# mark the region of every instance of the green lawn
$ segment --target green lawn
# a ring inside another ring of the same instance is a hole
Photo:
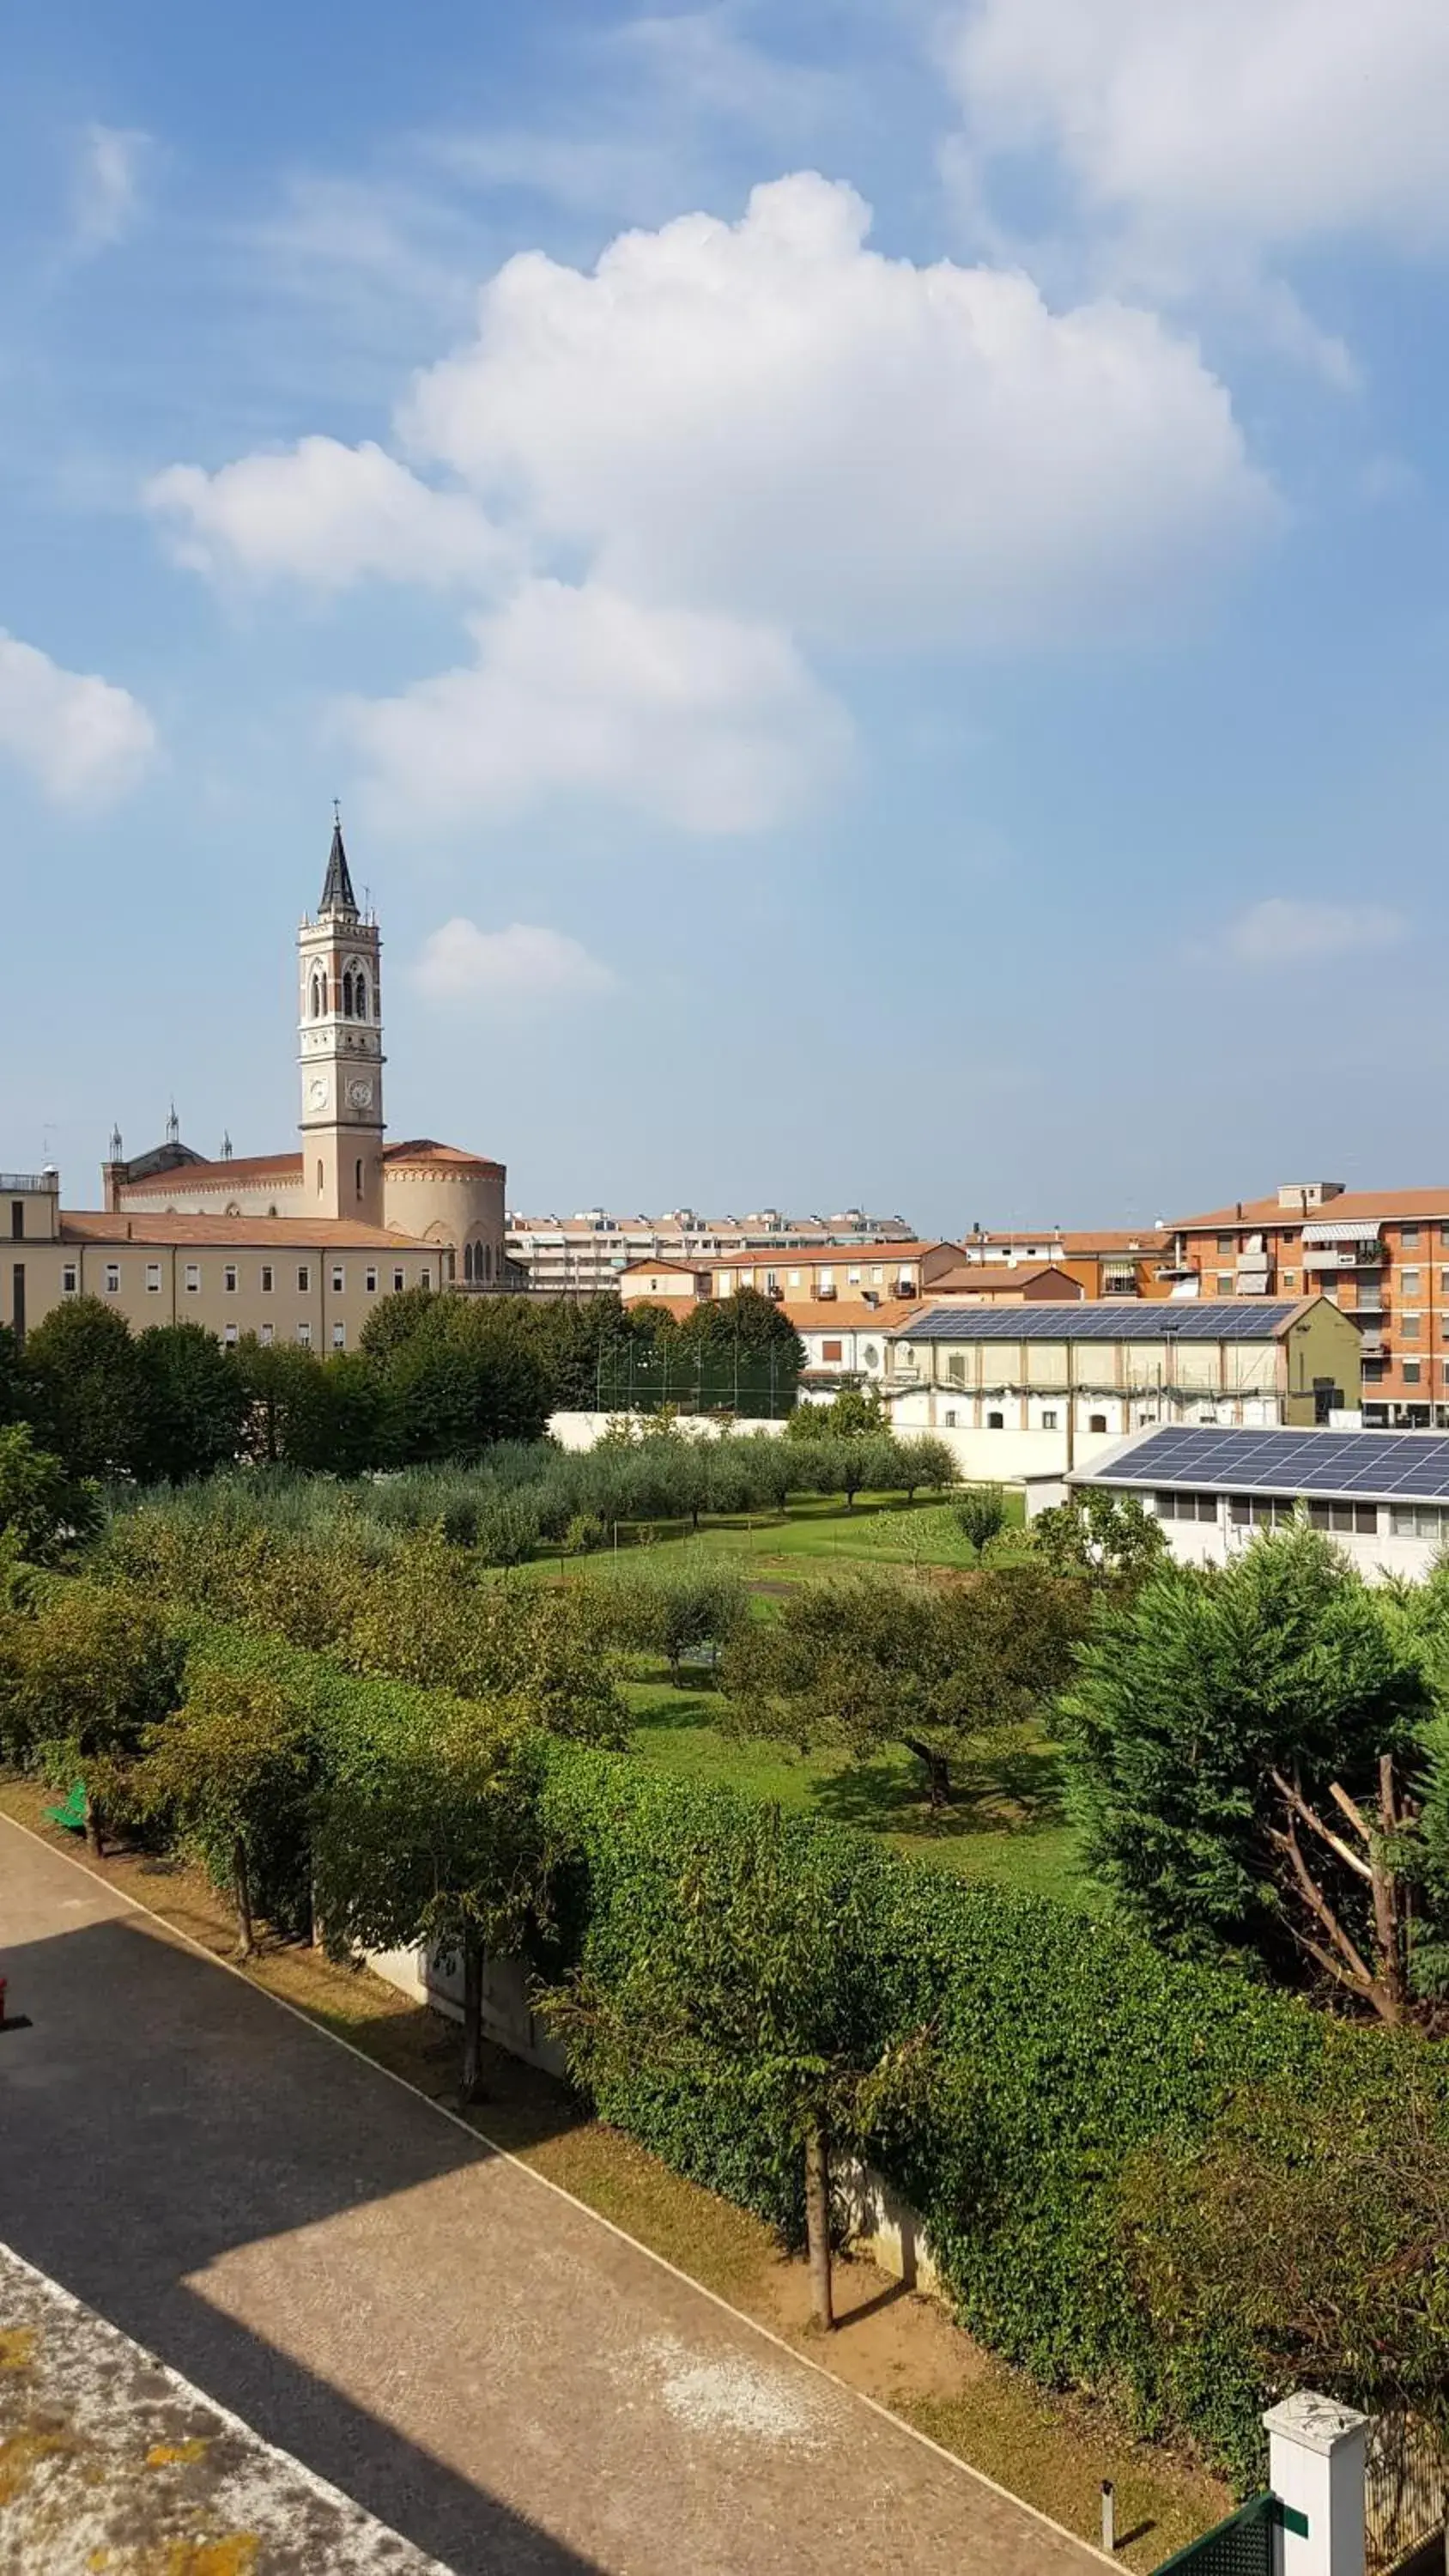
[[[1101,1902],[1080,1870],[1073,1831],[1060,1817],[1056,1755],[1047,1740],[1019,1735],[977,1766],[960,1766],[955,1800],[943,1817],[931,1818],[918,1765],[904,1749],[890,1749],[862,1764],[830,1751],[799,1755],[786,1745],[730,1737],[720,1729],[721,1697],[712,1688],[673,1688],[661,1672],[622,1686],[635,1718],[634,1746],[641,1758],[684,1780],[724,1784],[792,1810],[881,1832],[898,1848],[969,1876],[1079,1903]]]
[[[685,1521],[619,1527],[618,1555],[631,1555],[640,1546],[699,1546],[712,1554],[744,1559],[747,1574],[796,1581],[834,1572],[853,1573],[889,1565],[967,1569],[976,1562],[975,1552],[958,1528],[949,1506],[925,1495],[908,1507],[901,1495],[861,1495],[852,1511],[837,1497],[794,1497],[784,1517],[771,1514],[704,1516],[698,1534]],[[563,1559],[557,1550],[545,1548],[524,1572],[544,1580],[585,1572],[606,1572],[615,1551],[612,1547],[589,1559]],[[1008,1531],[1022,1528],[1024,1513],[1022,1495],[1006,1493]]]

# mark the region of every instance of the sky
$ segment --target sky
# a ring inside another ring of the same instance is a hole
[[[885,1210],[934,1235],[983,1225],[1142,1224],[1314,1178],[1385,1187],[1446,1178],[1445,811],[1449,11],[1433,0],[860,0],[733,0],[641,13],[612,1],[256,0],[239,13],[150,0],[54,0],[7,17],[0,99],[0,1165],[59,1164],[68,1206],[92,1206],[112,1124],[134,1154],[159,1140],[171,1100],[194,1147],[259,1153],[294,1141],[294,927],[319,894],[334,800],[383,929],[388,1123],[506,1160],[514,1209]]]

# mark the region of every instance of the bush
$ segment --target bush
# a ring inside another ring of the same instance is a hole
[[[999,1484],[991,1483],[967,1488],[951,1505],[957,1525],[962,1534],[980,1556],[1007,1525],[1007,1505],[1004,1490]]]
[[[584,1511],[573,1514],[567,1523],[562,1542],[564,1552],[571,1557],[598,1552],[606,1546],[608,1534],[605,1523],[597,1513]]]

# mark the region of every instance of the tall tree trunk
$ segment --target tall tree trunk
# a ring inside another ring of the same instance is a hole
[[[89,1794],[86,1801],[86,1835],[94,1854],[97,1858],[104,1856],[104,1820],[99,1802]]]
[[[465,1931],[463,1943],[463,2054],[461,2098],[465,2104],[477,2100],[481,2090],[483,1951],[478,1934],[471,1927]]]
[[[248,1861],[244,1839],[239,1835],[234,1838],[232,1861],[233,1886],[238,1932],[237,1958],[245,1960],[255,1955],[255,1946]]]
[[[950,1803],[952,1794],[948,1757],[918,1739],[903,1738],[907,1748],[925,1767],[929,1778],[930,1805],[933,1812],[938,1812]]]
[[[805,2193],[807,2244],[813,2319],[824,2330],[832,2330],[834,2323],[830,2237],[830,2172],[828,2135],[822,2126],[810,2132],[805,2143]]]

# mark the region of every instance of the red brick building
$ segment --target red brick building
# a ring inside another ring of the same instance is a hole
[[[1449,1428],[1449,1188],[1351,1192],[1335,1182],[1283,1185],[1272,1197],[1247,1201],[1177,1221],[1169,1231],[1172,1248],[1163,1261],[1177,1294],[1195,1292],[1206,1298],[1253,1295],[1292,1297],[1322,1292],[1355,1318],[1362,1336],[1364,1423],[1393,1428]]]

